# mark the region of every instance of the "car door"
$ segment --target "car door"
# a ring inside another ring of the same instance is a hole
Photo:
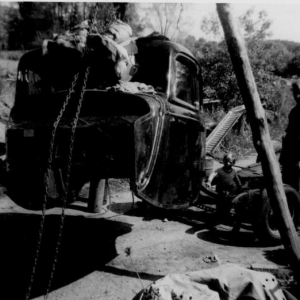
[[[197,107],[197,103],[200,99],[199,78],[199,68],[192,59],[183,54],[177,54],[173,61],[173,75],[170,96],[168,103],[168,111],[166,118],[169,122],[165,155],[164,177],[162,191],[162,203],[175,207],[186,207],[196,199],[203,174],[203,169],[205,153],[205,130]]]
[[[146,178],[144,183],[138,182],[137,195],[150,202],[156,206],[173,209],[187,207],[196,198],[201,180],[203,165],[205,154],[205,136],[204,127],[196,104],[199,100],[199,84],[198,77],[199,69],[195,63],[185,55],[178,55],[171,57],[170,68],[171,72],[169,96],[164,111],[161,111],[160,117],[161,127],[160,127],[156,145],[154,145],[153,140],[149,142],[153,147],[152,153],[147,157],[153,161],[151,174]],[[150,119],[143,125],[151,124]],[[143,135],[146,131],[144,126]],[[147,131],[152,133],[153,129]],[[155,162],[153,154],[155,154]]]

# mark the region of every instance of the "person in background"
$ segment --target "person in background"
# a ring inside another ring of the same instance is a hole
[[[282,166],[282,176],[283,182],[290,185],[299,193],[299,183],[300,173],[299,169],[300,153],[300,81],[299,79],[292,84],[292,90],[296,105],[291,111],[289,115],[289,120],[288,125],[286,129],[286,133],[283,139],[282,146],[282,152],[279,161]]]
[[[216,182],[216,191],[218,194],[218,199],[216,216],[214,222],[218,222],[229,216],[232,206],[232,202],[233,198],[237,195],[241,187],[241,183],[236,171],[233,167],[235,163],[235,159],[232,153],[228,153],[224,155],[223,160],[224,166],[218,169],[210,175],[207,181],[207,187],[211,187],[213,181]],[[236,223],[235,230],[238,230],[240,225]]]

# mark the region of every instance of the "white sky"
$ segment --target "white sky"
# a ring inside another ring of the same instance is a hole
[[[268,19],[272,20],[271,30],[273,34],[271,38],[289,40],[297,42],[300,42],[300,0],[289,0],[285,1],[281,0],[267,0],[261,1],[257,0],[253,1],[238,0],[231,0],[230,2],[236,11],[236,15],[242,15],[248,8],[254,7],[256,13],[264,9],[267,13]],[[172,0],[137,1],[132,2],[146,3],[159,2],[180,2],[189,3],[189,10],[186,12],[194,26],[190,27],[189,33],[196,36],[196,38],[203,36],[200,30],[200,21],[205,16],[216,11],[216,2],[209,0],[184,0],[180,1]],[[118,2],[130,2],[128,1],[121,1]],[[103,1],[107,3],[111,1]],[[81,2],[80,0],[75,2]]]
[[[256,13],[262,10],[266,11],[267,15],[267,19],[271,20],[272,24],[270,30],[273,34],[271,38],[274,39],[280,39],[289,40],[297,42],[300,42],[300,1],[296,2],[291,2],[275,1],[263,3],[250,1],[239,1],[239,3],[233,3],[230,0],[237,16],[241,15],[246,12],[248,8],[254,7]],[[216,3],[208,2],[194,3],[190,4],[189,11],[188,13],[193,21],[194,25],[191,29],[190,33],[194,35],[198,38],[203,35],[200,30],[200,20],[206,15],[216,11]]]

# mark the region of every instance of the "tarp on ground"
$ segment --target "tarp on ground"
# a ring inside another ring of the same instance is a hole
[[[276,279],[272,274],[265,272],[260,272],[251,270],[232,264],[226,264],[221,266],[209,269],[183,274],[174,274],[168,275],[156,281],[147,288],[139,293],[134,299],[149,300],[238,300],[242,299],[265,300],[285,300],[287,295],[281,290]],[[292,295],[289,300],[296,299]]]

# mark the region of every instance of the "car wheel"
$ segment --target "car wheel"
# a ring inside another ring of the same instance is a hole
[[[257,220],[254,225],[256,234],[260,240],[268,243],[269,244],[281,244],[281,239],[280,234],[278,228],[278,219],[274,213],[274,210],[272,209],[269,197],[268,197],[266,189],[264,189],[261,194],[261,198],[260,205],[256,208],[259,210],[256,210],[258,215],[255,219]],[[284,185],[284,189],[286,196],[290,212],[294,225],[299,225],[300,205],[300,196],[298,192],[294,189],[288,185]]]

